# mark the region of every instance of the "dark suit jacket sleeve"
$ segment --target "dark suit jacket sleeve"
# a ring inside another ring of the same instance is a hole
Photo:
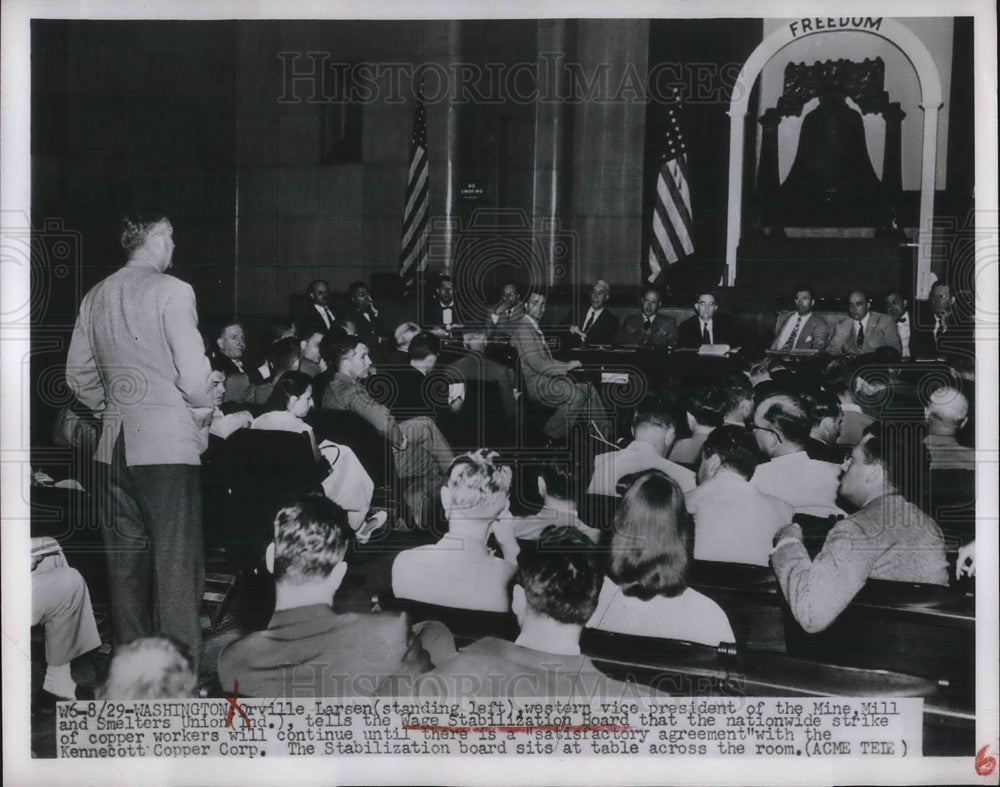
[[[676,345],[678,340],[678,327],[675,321],[672,317],[664,315],[658,315],[657,322],[655,344],[665,347],[672,347]]]
[[[635,315],[629,315],[622,323],[612,341],[613,345],[626,345],[638,343],[638,329],[642,322],[641,316]]]
[[[701,335],[698,329],[698,318],[693,316],[684,320],[678,327],[678,339],[677,346],[683,348],[699,348],[701,345]]]
[[[597,319],[591,327],[587,335],[587,340],[589,344],[606,344],[610,343],[617,333],[619,326],[619,322],[617,317],[605,307]]]

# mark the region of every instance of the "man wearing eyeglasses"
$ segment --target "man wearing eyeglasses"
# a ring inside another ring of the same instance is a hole
[[[705,292],[700,294],[694,306],[696,314],[682,322],[678,329],[677,347],[696,349],[704,345],[733,345],[739,343],[735,327],[725,315],[717,315],[717,300],[713,292]]]
[[[775,536],[771,562],[782,590],[796,619],[807,632],[823,631],[833,623],[869,579],[949,585],[942,532],[934,521],[904,497],[913,476],[913,467],[919,446],[909,445],[911,431],[894,425],[876,425],[844,462],[839,487],[840,495],[860,508],[856,513],[836,524],[827,536],[822,549],[813,561],[802,543],[802,530],[797,524],[786,525]]]
[[[839,470],[837,464],[811,459],[806,450],[812,427],[811,415],[800,397],[787,394],[776,394],[761,401],[756,408],[752,425],[760,448],[770,459],[756,468],[751,482],[759,491],[786,501],[799,513],[820,516],[842,513],[836,504]]]

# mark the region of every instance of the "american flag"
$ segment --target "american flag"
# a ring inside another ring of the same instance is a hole
[[[406,192],[404,202],[402,234],[400,253],[400,276],[406,280],[416,271],[422,271],[426,268],[429,227],[429,205],[426,114],[422,91],[418,89],[416,97],[416,110],[411,140],[410,160]]]
[[[668,110],[663,160],[658,173],[653,218],[653,229],[648,258],[650,273],[648,281],[653,283],[664,267],[694,252],[692,236],[692,208],[687,173],[686,147],[680,127],[680,103],[677,99]]]

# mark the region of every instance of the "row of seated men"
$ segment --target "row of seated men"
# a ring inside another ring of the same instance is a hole
[[[812,350],[853,355],[872,352],[881,347],[890,347],[906,358],[972,352],[972,314],[944,279],[934,282],[927,302],[914,302],[912,315],[909,296],[897,289],[883,295],[884,312],[872,311],[872,296],[860,287],[847,295],[847,319],[831,322],[813,310],[818,298],[813,287],[798,286],[788,312],[777,325],[768,347],[774,351]],[[607,305],[612,293],[609,285],[603,280],[592,285],[588,301],[544,325],[546,330],[560,328],[571,346],[643,346],[693,348],[706,344],[741,346],[746,343],[730,317],[718,310],[717,296],[712,291],[698,294],[691,317],[679,323],[661,310],[662,299],[657,289],[646,289],[637,308],[621,321]],[[508,337],[529,309],[516,282],[503,284],[497,304],[484,309],[463,303],[449,276],[442,275],[430,296],[422,303],[415,321],[444,335],[453,326],[486,326],[490,337]],[[300,330],[326,332],[335,326],[369,340],[375,338],[388,339],[392,328],[375,306],[364,282],[352,283],[339,319],[331,309],[329,284],[317,279],[306,291],[311,304],[295,318]]]
[[[286,693],[336,695],[364,688],[342,681],[364,674],[369,691],[402,689],[384,681],[399,671],[421,674],[433,664],[439,674],[504,674],[565,655],[568,675],[594,674],[578,652],[582,627],[715,644],[734,640],[729,620],[717,604],[685,584],[691,559],[771,565],[795,618],[807,632],[822,630],[833,622],[869,578],[947,585],[943,538],[937,524],[915,504],[924,449],[945,463],[969,458],[954,439],[968,415],[963,394],[946,386],[934,392],[927,407],[927,441],[913,444],[915,431],[864,416],[844,431],[846,413],[818,405],[818,398],[786,382],[722,380],[707,399],[721,402],[722,424],[706,429],[690,411],[696,472],[671,459],[682,419],[660,399],[645,400],[633,415],[631,444],[597,456],[592,469],[547,463],[536,481],[544,505],[533,516],[511,516],[512,471],[493,453],[484,449],[449,460],[438,490],[449,528],[439,541],[399,553],[392,566],[392,591],[397,597],[469,609],[517,613],[524,629],[516,644],[489,641],[456,657],[449,633],[429,624],[413,632],[399,615],[341,616],[332,612],[333,596],[345,572],[344,554],[357,529],[346,511],[328,497],[307,499],[278,513],[269,561],[274,565],[278,591],[274,617],[267,632],[230,645],[219,660],[222,683],[239,677],[242,692],[260,696]],[[818,555],[811,557],[792,518],[802,514],[847,514],[830,531]],[[581,520],[575,505],[583,488],[590,494],[620,497],[613,523]],[[76,589],[73,604],[63,606],[62,624],[82,625],[89,600]],[[300,394],[288,412],[301,418],[309,403]],[[558,596],[561,581],[568,582],[570,601]],[[379,642],[378,658],[362,643]],[[528,564],[549,580],[530,578]],[[288,659],[299,650],[312,658]],[[826,459],[843,456],[840,466]]]

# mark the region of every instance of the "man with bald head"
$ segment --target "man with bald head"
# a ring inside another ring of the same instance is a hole
[[[833,337],[827,347],[827,352],[833,355],[857,355],[870,353],[881,347],[891,347],[901,353],[901,344],[895,321],[887,315],[870,310],[871,300],[864,290],[853,290],[848,297],[848,312],[849,318],[838,323],[834,331]]]
[[[931,396],[925,411],[928,433],[924,441],[931,456],[931,470],[946,469],[975,469],[975,450],[957,443],[956,434],[967,424],[969,406],[966,398],[957,388],[943,387],[936,390]]]

